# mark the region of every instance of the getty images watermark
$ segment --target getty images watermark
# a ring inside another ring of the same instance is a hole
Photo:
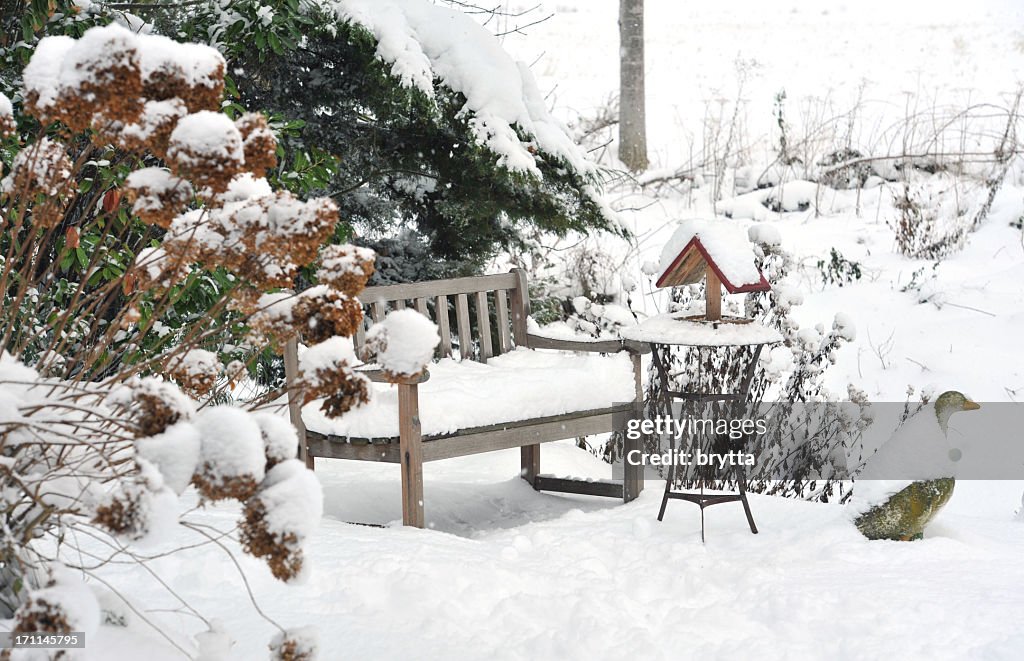
[[[684,440],[705,436],[715,436],[735,441],[766,433],[768,426],[765,419],[738,419],[680,418],[664,415],[658,415],[652,418],[639,418],[627,420],[625,436],[631,441],[649,437],[672,438],[678,447],[658,453],[651,453],[636,449],[628,451],[623,459],[632,466],[710,466],[723,470],[730,467],[751,467],[755,465],[754,454],[738,450],[731,450],[724,452],[709,452],[699,448],[685,447]]]

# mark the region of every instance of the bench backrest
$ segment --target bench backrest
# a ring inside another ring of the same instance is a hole
[[[473,358],[482,362],[493,356],[510,350],[515,346],[528,346],[526,320],[529,314],[529,296],[526,272],[517,268],[508,273],[371,287],[366,288],[359,297],[367,313],[354,339],[357,351],[362,347],[366,329],[370,323],[381,320],[389,311],[411,307],[428,317],[438,326],[441,339],[436,355],[440,357],[453,356],[452,328],[456,329],[459,359]],[[475,327],[471,320],[471,313],[476,319]],[[451,313],[454,313],[455,325],[452,324]]]

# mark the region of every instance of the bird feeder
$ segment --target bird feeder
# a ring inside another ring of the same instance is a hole
[[[695,284],[705,278],[705,314],[687,318],[693,321],[747,323],[749,319],[731,317],[723,320],[721,312],[721,291],[723,286],[728,293],[741,293],[770,290],[770,285],[757,267],[752,245],[745,233],[731,222],[723,220],[710,222],[700,221],[687,221],[679,227],[663,250],[660,271],[656,286],[660,288]]]

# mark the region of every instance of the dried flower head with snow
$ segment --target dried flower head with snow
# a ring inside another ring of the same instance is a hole
[[[61,195],[71,176],[73,165],[63,144],[45,137],[31,146],[19,152],[13,160],[10,173],[0,182],[0,191],[3,195],[21,198],[30,198],[41,195],[52,198]],[[44,220],[36,217],[36,222]],[[48,218],[48,220],[57,220],[57,218]]]
[[[17,128],[13,113],[13,108],[10,99],[5,95],[0,92],[0,138],[6,138],[14,134]]]
[[[168,359],[166,365],[166,372],[184,391],[197,398],[207,395],[213,389],[223,369],[217,354],[207,350],[197,348],[193,348],[183,354]]]
[[[92,591],[69,570],[55,563],[47,568],[48,577],[44,586],[30,591],[27,598],[16,611],[11,633],[42,633],[65,634],[73,632],[82,632],[88,636],[93,634],[100,624],[100,610],[98,601]]]
[[[315,661],[318,651],[318,639],[315,628],[307,627],[300,627],[286,630],[277,634],[270,642],[270,661]]]
[[[314,474],[296,459],[289,459],[274,466],[260,485],[258,491],[245,505],[241,527],[241,541],[248,554],[265,559],[275,577],[281,580],[290,581],[300,576],[304,561],[302,547],[303,540],[314,531],[322,515],[322,490]]]
[[[300,375],[299,384],[304,396],[304,404],[323,398],[321,408],[328,417],[337,417],[357,406],[369,401],[369,383],[366,377],[355,372],[354,367],[357,361],[351,340],[343,337],[334,337],[307,349],[300,357]]]
[[[434,351],[440,340],[437,326],[426,317],[415,310],[406,309],[390,312],[384,320],[373,325],[367,332],[364,347],[365,357],[369,360],[372,356],[381,367],[387,377],[400,380],[421,374],[432,359]]]
[[[201,111],[186,116],[179,120],[170,136],[167,152],[167,157],[173,172],[178,176],[191,180],[198,188],[208,188],[217,193],[224,192],[236,174],[240,172],[244,159],[241,133],[232,121],[221,112]]]
[[[265,116],[260,113],[245,113],[234,122],[243,140],[244,166],[245,171],[250,173],[257,177],[265,177],[267,171],[274,168],[277,164],[277,140],[269,127]]]
[[[322,283],[328,285],[350,297],[358,296],[365,287],[374,270],[375,255],[373,251],[367,248],[350,245],[333,245],[324,247],[321,253],[321,266],[317,272],[317,279]]]
[[[183,211],[194,195],[193,188],[187,180],[172,175],[169,171],[156,167],[149,167],[132,172],[125,180],[125,192],[128,202],[132,204],[132,213],[140,218],[143,222],[167,229],[174,218]]]
[[[309,343],[319,343],[336,336],[351,337],[362,323],[363,319],[362,306],[358,300],[324,285],[320,285],[302,292],[295,303],[292,314],[296,327]]]
[[[198,469],[192,481],[205,499],[212,500],[234,499],[243,501],[251,496],[264,476],[266,463],[263,435],[259,425],[247,412],[232,406],[217,406],[204,409],[196,415],[195,423],[200,435],[200,457]]]

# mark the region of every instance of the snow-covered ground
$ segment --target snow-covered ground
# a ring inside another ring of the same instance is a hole
[[[843,508],[754,495],[751,503],[761,534],[751,535],[738,505],[707,510],[707,544],[700,543],[698,509],[672,502],[663,524],[656,521],[662,484],[650,482],[642,497],[627,506],[612,500],[535,493],[518,477],[519,453],[510,451],[429,464],[425,467],[427,530],[351,525],[349,521],[393,524],[401,518],[397,467],[323,461],[317,471],[324,485],[325,518],[308,548],[311,576],[300,586],[280,586],[259,561],[239,556],[263,611],[285,626],[311,624],[319,628],[323,659],[730,658],[797,659],[1020,659],[1024,653],[1024,523],[1014,520],[1024,483],[964,481],[920,543],[867,542],[851,524]],[[647,31],[649,139],[654,168],[673,169],[690,162],[703,143],[704,118],[741,95],[751,154],[765,162],[776,92],[786,89],[788,118],[797,126],[821,121],[820,112],[845,113],[861,97],[859,145],[876,149],[882,125],[905,115],[908,97],[943,106],[1002,99],[1024,78],[1024,6],[1013,0],[965,2],[850,2],[723,0],[710,4],[647,0]],[[859,327],[856,341],[842,349],[826,383],[839,394],[852,382],[876,399],[903,401],[907,387],[961,390],[981,402],[1024,398],[1024,359],[1018,345],[1024,318],[1024,256],[1020,230],[1009,226],[1024,210],[1024,180],[1015,168],[983,225],[942,264],[904,258],[894,250],[892,185],[855,192],[826,191],[810,209],[779,214],[743,197],[721,201],[742,223],[769,222],[804,267],[793,275],[805,294],[797,316],[803,324],[830,323],[837,312],[850,313]],[[508,50],[530,63],[559,118],[569,122],[601,105],[617,86],[616,0],[554,0],[543,5],[554,17],[504,41]],[[184,599],[221,623],[234,639],[233,659],[263,658],[274,628],[256,614],[236,573],[218,548],[208,545],[183,555],[157,558],[149,563]],[[714,212],[701,195],[612,191],[614,202],[637,237],[635,247],[599,240],[650,293],[639,266],[658,257],[677,220]],[[145,604],[148,616],[185,636],[206,628],[139,567],[113,564],[102,575]],[[612,469],[568,441],[543,448],[543,471],[607,479]],[[823,286],[816,265],[833,248],[862,266],[862,279],[844,286]],[[127,631],[105,626],[93,644],[131,658],[147,628],[137,620]],[[189,514],[192,520],[230,529],[238,511],[216,506]],[[147,643],[147,659],[181,658],[173,648]]]
[[[882,139],[912,111],[935,117],[985,101],[1005,106],[1024,78],[1024,4],[1010,0],[982,0],[969,5],[959,2],[842,2],[727,0],[715,3],[646,2],[646,34],[648,141],[653,171],[664,173],[699,163],[703,146],[718,131],[718,145],[725,143],[737,97],[740,101],[734,139],[744,143],[742,158],[727,159],[726,178],[736,166],[758,177],[771,162],[778,137],[774,112],[776,94],[784,88],[791,141],[817,130],[826,145],[849,144],[869,155],[899,153],[901,145]],[[633,296],[634,306],[655,313],[649,280],[641,275],[641,264],[658,259],[678,220],[727,212],[745,224],[760,220],[775,227],[801,267],[791,276],[805,300],[793,313],[803,326],[830,325],[836,313],[847,313],[857,326],[857,340],[841,349],[838,364],[827,373],[826,384],[839,397],[852,382],[877,401],[904,401],[907,388],[963,391],[978,401],[1019,401],[1024,395],[1024,357],[1016,347],[1024,312],[1024,244],[1020,230],[1009,226],[1024,214],[1024,175],[1019,160],[1011,169],[984,224],[969,236],[965,247],[934,266],[934,261],[909,259],[897,253],[892,224],[898,215],[892,200],[903,184],[889,182],[859,192],[822,189],[789,175],[778,196],[789,211],[775,213],[759,203],[767,190],[732,196],[743,189],[723,180],[723,201],[710,205],[711,180],[693,192],[613,187],[608,194],[636,239],[632,247],[615,240],[591,239],[591,244],[623,264],[622,271],[640,282],[644,296]],[[550,19],[505,39],[506,48],[530,63],[560,117],[569,124],[592,114],[617,91],[617,2],[613,0],[560,0],[546,3],[535,15],[554,14]],[[922,195],[944,196],[946,213],[958,204],[969,219],[982,197],[978,185],[941,176],[917,182]],[[831,248],[862,267],[861,279],[843,286],[822,284],[818,260],[829,261]],[[989,140],[999,129],[977,118],[953,138]],[[807,210],[797,210],[797,202],[811,202]],[[853,132],[846,128],[855,107]],[[933,134],[919,125],[918,137]],[[533,4],[512,2],[522,10]]]
[[[286,627],[311,623],[319,629],[323,659],[728,658],[801,659],[1019,659],[1024,641],[1019,623],[1024,614],[1023,524],[1011,521],[1024,484],[1011,482],[959,483],[953,500],[919,543],[869,542],[847,521],[843,508],[754,495],[750,503],[761,533],[751,536],[738,503],[706,510],[707,543],[701,544],[699,509],[685,502],[670,502],[664,522],[656,522],[661,483],[649,483],[641,498],[628,505],[609,499],[535,493],[519,476],[518,450],[427,464],[425,469],[428,530],[402,529],[397,467],[321,460],[317,470],[325,489],[326,516],[307,553],[313,570],[303,586],[276,584],[262,562],[239,556],[263,611]],[[218,548],[210,547],[150,562],[183,598],[220,623],[236,641],[232,659],[261,659],[274,628],[256,615],[236,574]],[[544,471],[608,478],[610,467],[564,441],[542,448]],[[139,568],[110,568],[104,575],[146,599],[148,610],[174,609],[180,605]],[[203,628],[193,617],[151,611],[148,615],[176,629],[194,632]],[[229,528],[238,511],[217,507],[191,517]],[[171,651],[152,648],[146,656],[152,661],[181,658]],[[95,647],[126,634],[106,626]],[[347,521],[394,523],[386,529],[353,525]]]

